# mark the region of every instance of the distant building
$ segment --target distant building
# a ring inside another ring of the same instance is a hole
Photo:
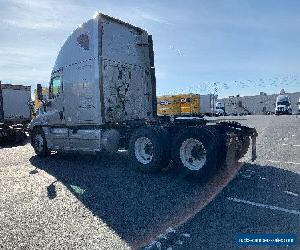
[[[248,113],[255,114],[265,114],[268,112],[274,112],[275,108],[275,104],[278,94],[267,95],[267,94],[261,91],[259,95],[251,96],[239,96],[241,95],[233,96],[229,96],[228,98],[224,98],[219,101],[224,101],[226,113],[231,114],[244,114]],[[292,109],[293,113],[297,112],[298,108],[297,107],[297,103],[300,97],[300,92],[293,93],[285,93],[290,97],[292,104]]]

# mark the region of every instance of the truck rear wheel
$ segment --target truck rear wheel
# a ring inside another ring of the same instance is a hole
[[[35,128],[31,134],[31,144],[34,149],[35,153],[40,157],[46,157],[48,154],[47,141],[46,143],[45,135],[42,129],[40,128]]]
[[[136,130],[132,135],[129,142],[129,155],[131,160],[136,167],[140,170],[144,172],[151,173],[156,172],[164,168],[169,161],[169,150],[167,149],[168,133],[164,129],[153,127],[144,127]]]
[[[174,165],[173,167],[184,175],[189,176],[202,177],[211,173],[215,169],[218,162],[220,152],[218,152],[218,146],[215,134],[203,128],[188,128],[178,133],[174,140],[173,144],[172,153],[172,158],[174,161]]]

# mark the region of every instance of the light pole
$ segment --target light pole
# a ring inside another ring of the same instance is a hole
[[[2,89],[1,80],[0,82],[0,121],[1,123],[4,122],[4,113],[3,100]]]
[[[213,83],[214,87],[213,102],[213,116],[215,116],[215,100],[216,102],[215,98],[217,97],[217,91],[218,91],[217,87],[217,83],[215,82]]]

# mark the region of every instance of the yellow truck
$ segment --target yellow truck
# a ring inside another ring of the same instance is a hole
[[[40,113],[39,112],[40,107],[42,107],[42,103],[39,98],[37,93],[38,93],[37,89],[35,89],[34,92],[34,113],[36,114]],[[44,99],[48,99],[49,95],[49,88],[45,87],[41,87],[42,89],[42,95]]]
[[[192,115],[190,114],[196,115],[201,113],[200,110],[200,95],[191,93],[192,94],[185,94],[171,95],[159,96],[157,99],[157,114],[160,115]]]

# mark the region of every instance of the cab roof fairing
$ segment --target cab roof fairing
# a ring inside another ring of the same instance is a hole
[[[148,34],[145,30],[110,16],[103,14],[97,11],[93,18],[82,24],[76,29],[72,33],[65,41],[59,52],[52,70],[52,74],[58,72],[64,67],[68,67],[86,60],[98,57],[99,39],[99,23],[105,20],[112,21],[128,27],[135,30],[141,34],[143,33]],[[81,35],[88,34],[90,46],[88,50],[84,50],[78,43],[77,38]]]
[[[286,101],[290,102],[290,99],[288,95],[280,95],[276,98],[276,102]]]
[[[65,41],[59,52],[57,57],[52,71],[52,75],[55,74],[63,68],[73,66],[71,65],[77,64],[90,59],[96,59],[98,56],[98,18],[96,19],[91,19],[81,25],[76,29],[72,33]]]

